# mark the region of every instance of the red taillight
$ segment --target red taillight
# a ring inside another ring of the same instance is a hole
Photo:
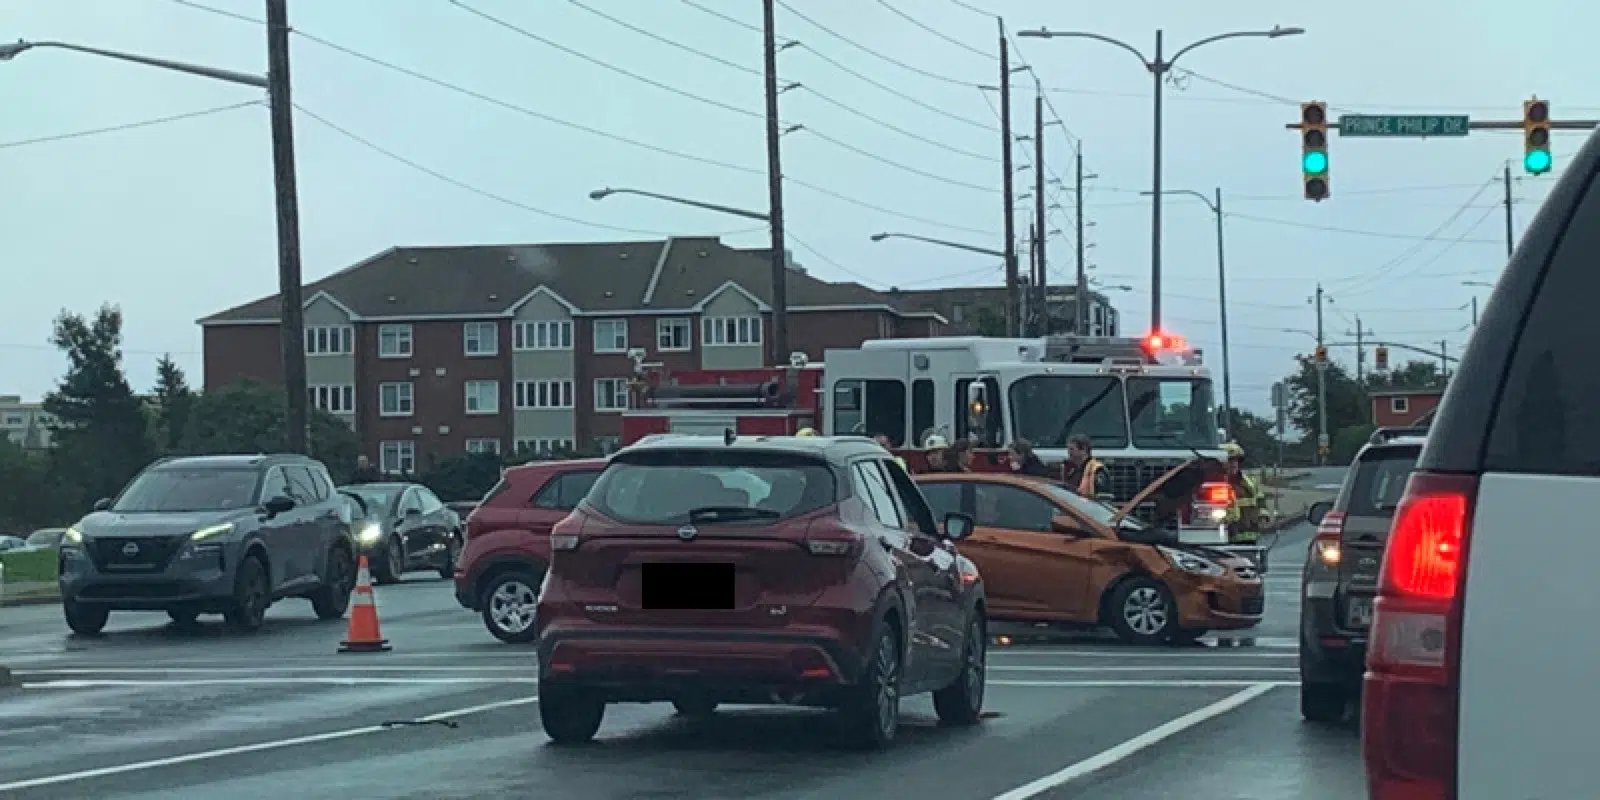
[[[1312,549],[1319,561],[1326,567],[1336,567],[1342,562],[1342,533],[1344,513],[1335,511],[1329,511],[1318,526],[1312,542]]]
[[[824,517],[812,521],[807,527],[805,538],[805,547],[812,556],[851,557],[859,554],[863,548],[863,540],[860,534],[838,526],[836,520],[830,517]]]
[[[552,551],[571,551],[576,550],[581,542],[585,521],[585,517],[581,512],[575,511],[553,527],[550,537]]]
[[[1478,480],[1473,476],[1445,475],[1420,472],[1412,474],[1396,513],[1386,548],[1370,636],[1362,715],[1363,755],[1369,778],[1369,796],[1377,800],[1446,800],[1456,795],[1461,595],[1470,516]]]
[[[1224,506],[1232,505],[1235,499],[1235,494],[1232,486],[1226,483],[1203,483],[1200,488],[1198,495],[1200,503],[1205,505]]]

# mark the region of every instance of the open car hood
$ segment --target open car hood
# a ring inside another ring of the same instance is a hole
[[[1109,523],[1113,528],[1142,504],[1158,493],[1169,487],[1180,490],[1185,482],[1192,483],[1187,490],[1191,496],[1204,480],[1206,473],[1214,469],[1225,473],[1224,465],[1215,459],[1202,457],[1196,457],[1172,468],[1139,492],[1120,508]]]

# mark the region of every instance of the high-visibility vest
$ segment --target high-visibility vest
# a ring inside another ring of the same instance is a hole
[[[1235,499],[1228,509],[1226,521],[1230,523],[1237,523],[1241,518],[1243,509],[1253,509],[1257,507],[1260,494],[1260,487],[1253,478],[1246,473],[1241,473],[1239,490],[1235,492]]]
[[[1096,479],[1103,466],[1098,460],[1091,458],[1086,462],[1076,490],[1082,496],[1092,498],[1096,497]]]

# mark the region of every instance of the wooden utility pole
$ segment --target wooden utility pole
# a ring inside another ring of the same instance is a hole
[[[1036,94],[1034,139],[1035,147],[1035,190],[1034,195],[1036,239],[1036,265],[1037,273],[1035,289],[1039,311],[1037,316],[1039,328],[1034,335],[1044,336],[1050,333],[1050,319],[1048,311],[1048,296],[1047,247],[1048,229],[1046,225],[1047,203],[1044,192],[1046,170],[1044,140],[1044,98],[1041,90]]]
[[[1006,295],[1006,336],[1019,337],[1022,331],[1021,288],[1014,215],[1015,206],[1013,144],[1011,122],[1009,49],[1003,19],[996,18],[999,30],[1000,76],[1000,122],[1002,145],[1004,236]]]
[[[778,103],[777,51],[774,0],[763,0],[763,15],[766,129],[768,166],[772,296],[771,364],[777,366],[787,365],[789,356],[787,320],[787,289],[788,259],[785,239],[780,139],[782,135]]]
[[[296,177],[293,137],[289,37],[290,31],[285,0],[266,0],[268,59],[268,88],[276,202],[276,219],[280,293],[280,339],[286,407],[286,448],[291,452],[309,454],[309,400],[308,396]]]

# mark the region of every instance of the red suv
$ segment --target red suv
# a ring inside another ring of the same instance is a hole
[[[522,643],[534,640],[533,618],[535,602],[550,561],[550,533],[555,524],[568,515],[590,489],[606,463],[602,458],[538,463],[509,468],[466,520],[466,541],[454,568],[456,596],[461,606],[481,613],[489,632],[504,642]]]
[[[847,739],[860,746],[877,749],[894,740],[901,696],[932,692],[939,717],[950,724],[974,724],[981,713],[986,671],[985,599],[977,571],[951,544],[971,532],[971,517],[947,514],[941,527],[915,484],[884,449],[865,438],[734,437],[665,435],[652,437],[615,455],[586,499],[550,535],[553,559],[537,612],[540,712],[545,733],[557,744],[586,742],[597,733],[607,702],[672,702],[684,716],[709,715],[719,703],[827,706],[838,709]]]

